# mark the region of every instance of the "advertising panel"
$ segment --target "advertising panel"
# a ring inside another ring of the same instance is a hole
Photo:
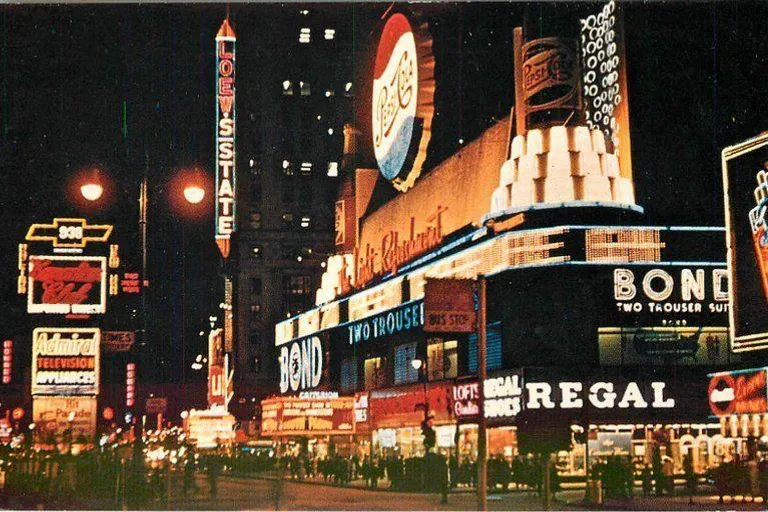
[[[374,152],[381,175],[391,182],[396,189],[404,191],[411,187],[421,171],[430,138],[433,113],[434,79],[434,60],[430,58],[431,40],[426,32],[412,27],[408,18],[403,13],[395,13],[388,18],[383,28],[377,50],[374,67],[372,106],[372,132]]]
[[[768,413],[768,368],[760,368],[731,372],[722,372],[709,375],[710,379],[708,394],[709,403],[712,414],[719,416]]]
[[[432,279],[428,278],[426,282],[424,304],[424,332],[475,332],[476,303],[475,282],[467,279]]]
[[[738,354],[732,354],[730,350],[727,327],[669,327],[620,327],[598,328],[600,364],[608,366],[615,365],[697,365],[720,366],[740,361]]]
[[[226,19],[218,31],[216,38],[216,99],[215,103],[216,115],[216,165],[215,240],[224,259],[228,257],[230,250],[230,237],[236,228],[235,201],[236,182],[235,131],[236,120],[235,109],[235,52],[236,36]]]
[[[100,328],[36,328],[33,332],[32,361],[32,380],[31,391],[32,395],[97,395],[99,390],[100,352]]]
[[[2,384],[10,384],[12,379],[12,375],[13,347],[13,341],[9,339],[3,341],[2,379]]]
[[[67,256],[55,255],[43,256],[29,255],[28,262],[27,290],[28,294],[28,313],[69,314],[89,314],[104,313],[106,308],[107,280],[107,259],[102,256]]]
[[[354,397],[319,398],[281,397],[261,401],[262,411],[261,432],[263,436],[286,435],[318,435],[353,434],[355,426]]]
[[[64,432],[71,429],[72,440],[76,441],[82,436],[88,441],[92,442],[96,434],[97,412],[97,397],[42,396],[33,397],[33,421],[38,427],[43,442],[52,437],[60,440]]]
[[[129,352],[135,342],[135,331],[102,331],[102,350],[106,353]]]
[[[735,352],[768,349],[768,318],[765,314],[768,296],[768,171],[765,166],[768,161],[768,133],[736,145],[725,148],[722,153],[728,260],[728,268],[730,275],[730,319],[732,348]]]
[[[432,383],[408,386],[385,390],[374,390],[369,393],[369,399],[370,415],[373,428],[398,428],[404,426],[419,426],[424,419],[424,407],[425,399],[428,406],[429,414],[436,423],[452,421],[452,399],[453,387],[451,383],[443,382],[441,383]]]
[[[314,389],[320,385],[325,367],[325,355],[322,342],[318,336],[313,336],[296,340],[279,347],[278,360],[280,371],[280,392],[283,393]]]

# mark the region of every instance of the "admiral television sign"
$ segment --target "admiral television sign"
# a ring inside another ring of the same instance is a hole
[[[722,150],[722,163],[724,187],[728,266],[729,273],[730,321],[732,351],[739,352],[768,349],[768,316],[764,315],[768,303],[768,133]]]

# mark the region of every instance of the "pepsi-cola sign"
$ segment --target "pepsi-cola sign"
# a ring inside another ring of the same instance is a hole
[[[426,146],[430,138],[432,111],[432,100],[425,95],[432,95],[432,88],[424,88],[423,81],[432,78],[432,68],[419,65],[419,46],[430,46],[417,43],[418,34],[414,31],[405,15],[397,12],[388,19],[383,29],[375,60],[372,105],[372,133],[374,152],[381,174],[399,190],[403,191],[410,187],[420,172],[426,153]]]

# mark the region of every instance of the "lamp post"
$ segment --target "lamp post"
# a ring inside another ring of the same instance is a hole
[[[141,332],[139,343],[139,349],[142,355],[147,344],[147,323],[148,319],[147,296],[146,290],[149,286],[148,273],[148,249],[147,234],[149,191],[146,167],[139,188],[139,216],[138,220],[140,241],[139,246],[141,262],[141,328],[136,330]],[[184,200],[191,205],[196,205],[201,203],[207,194],[202,183],[204,174],[198,171],[194,172],[186,172],[178,178],[171,188],[181,189]],[[79,191],[83,198],[92,203],[99,201],[104,195],[105,184],[101,182],[103,178],[99,172],[92,171],[80,186]],[[182,360],[182,367],[186,364]]]

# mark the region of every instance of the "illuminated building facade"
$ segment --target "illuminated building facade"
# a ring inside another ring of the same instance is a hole
[[[271,411],[321,392],[355,398],[353,436],[339,428],[317,428],[313,449],[321,457],[331,446],[350,453],[411,456],[425,453],[422,422],[430,419],[439,452],[474,458],[477,452],[477,395],[484,389],[491,454],[509,458],[527,451],[563,451],[568,475],[585,476],[587,465],[607,455],[626,455],[640,465],[666,454],[672,457],[678,472],[689,452],[699,473],[746,449],[744,439],[722,435],[720,420],[711,419],[707,398],[708,372],[741,365],[741,355],[730,351],[728,328],[728,286],[722,226],[649,226],[636,200],[632,170],[621,162],[629,160],[628,108],[622,46],[611,46],[610,63],[593,62],[591,53],[562,38],[536,39],[536,30],[514,34],[518,70],[552,69],[546,59],[561,58],[567,74],[516,76],[516,110],[439,162],[431,164],[404,193],[382,193],[409,174],[423,135],[408,116],[384,109],[389,133],[410,133],[390,145],[413,156],[392,169],[391,148],[381,150],[388,169],[371,183],[371,169],[355,169],[351,199],[340,201],[356,212],[349,246],[337,243],[337,254],[329,258],[312,309],[276,324],[277,395],[266,402]],[[487,381],[477,383],[478,350],[475,334],[428,332],[425,287],[426,279],[480,279],[487,282]],[[407,60],[401,42],[410,29],[415,36],[423,25],[418,17],[406,15],[409,27],[388,30],[396,9],[375,31],[389,61],[376,68],[373,83]],[[620,16],[613,1],[582,19],[582,28],[607,38],[600,45],[621,41]],[[295,423],[281,425],[278,413],[262,419],[262,435],[290,438]],[[406,109],[408,87],[418,88],[419,80],[408,80],[399,104]],[[298,430],[305,436],[315,419],[306,417]],[[369,144],[376,145],[377,126],[372,127]],[[409,76],[417,66],[406,66],[397,71]],[[389,97],[389,91],[373,91],[373,97]],[[591,89],[594,80],[609,90]]]
[[[238,52],[239,83],[237,164],[239,185],[237,250],[235,363],[236,399],[231,406],[238,407],[237,396],[262,396],[266,389],[275,389],[276,370],[274,342],[274,324],[280,320],[311,308],[324,261],[333,248],[333,206],[342,173],[343,130],[355,92],[352,76],[352,7],[339,5],[332,8],[273,8],[281,23],[273,23],[275,16],[262,16],[261,10],[242,10],[237,17],[237,26],[247,33],[249,49]]]

